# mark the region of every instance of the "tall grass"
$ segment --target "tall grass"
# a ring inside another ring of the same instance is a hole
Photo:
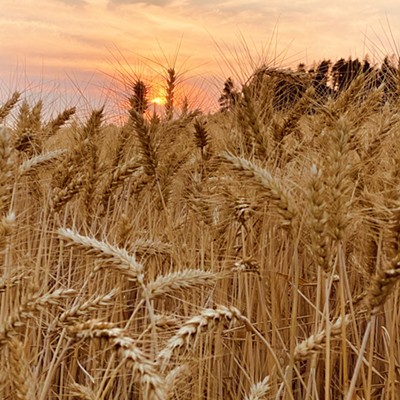
[[[381,86],[373,90],[365,77],[359,77],[343,93],[322,103],[310,86],[289,105],[267,97],[287,78],[283,71],[272,71],[256,90],[248,86],[230,110],[206,116],[187,110],[179,116],[174,110],[175,72],[170,69],[167,82],[168,99],[164,117],[148,118],[132,109],[125,126],[110,128],[105,122],[103,109],[93,111],[86,121],[63,127],[76,111],[68,108],[52,121],[42,121],[42,101],[31,106],[16,93],[0,107],[0,211],[0,399],[341,399],[398,399],[400,389],[399,292],[396,284],[400,278],[399,213],[400,120],[396,101],[385,101]],[[8,115],[14,107],[20,111],[14,123]]]

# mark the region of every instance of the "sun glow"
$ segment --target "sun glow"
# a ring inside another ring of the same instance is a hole
[[[164,105],[165,103],[165,98],[159,97],[157,97],[153,99],[152,98],[151,103],[159,105]]]

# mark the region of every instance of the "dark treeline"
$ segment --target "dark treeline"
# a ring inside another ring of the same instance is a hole
[[[323,60],[311,67],[306,67],[304,63],[299,64],[296,70],[288,69],[279,69],[268,67],[262,67],[256,70],[250,78],[240,89],[236,88],[233,81],[230,77],[225,81],[222,93],[219,99],[220,110],[225,112],[231,109],[245,94],[246,90],[251,90],[256,97],[273,96],[273,103],[276,108],[286,108],[302,97],[308,88],[314,88],[316,99],[321,103],[336,97],[346,90],[358,79],[363,79],[363,86],[367,89],[372,90],[380,87],[385,93],[384,101],[392,101],[397,99],[400,93],[399,76],[399,60],[392,57],[387,56],[380,65],[372,65],[367,58],[363,60],[349,58],[347,59],[341,58],[334,63],[330,60]],[[271,87],[270,82],[274,80],[274,92],[265,92],[266,83]]]

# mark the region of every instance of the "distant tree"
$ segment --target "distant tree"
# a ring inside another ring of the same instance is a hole
[[[385,96],[387,100],[392,100],[398,97],[398,92],[399,70],[398,62],[400,62],[393,57],[385,56],[384,60],[380,69],[378,78],[379,84],[384,84]]]
[[[224,89],[223,87],[222,93],[219,99],[220,110],[224,112],[229,111],[237,102],[239,97],[239,93],[235,88],[233,80],[229,77],[225,82],[224,85]]]
[[[313,77],[312,83],[318,95],[324,97],[330,93],[330,89],[328,85],[330,73],[331,61],[329,60],[322,60],[318,65],[315,70],[311,73]]]
[[[144,81],[137,79],[133,85],[133,94],[129,99],[130,104],[133,110],[134,110],[140,114],[144,114],[145,113],[147,109],[149,104],[148,97],[148,89],[144,82],[142,82]]]
[[[326,85],[328,81],[329,71],[330,71],[331,61],[329,60],[324,60],[319,63],[319,64],[316,69],[315,76],[314,80],[319,84]]]
[[[303,63],[299,63],[301,64],[298,64],[296,72],[300,73],[304,73],[308,72],[306,70],[306,65]]]
[[[334,90],[339,91],[345,86],[345,76],[347,67],[346,62],[344,58],[340,58],[333,66],[332,69],[332,76],[333,86]]]
[[[248,86],[257,100],[263,102],[267,95],[269,96],[275,109],[280,110],[284,110],[291,107],[302,97],[310,83],[310,78],[309,73],[300,71],[293,71],[291,68],[281,69],[273,67],[263,66],[255,71],[249,80]],[[299,68],[303,68],[301,65]]]
[[[362,70],[362,71],[365,75],[369,75],[374,69],[372,65],[371,65],[369,61],[368,56],[366,56],[363,61]]]
[[[332,70],[332,76],[334,89],[339,92],[348,88],[353,80],[361,73],[363,72],[363,66],[361,62],[357,59],[353,60],[350,58],[346,61],[345,59],[341,58],[333,65]]]
[[[359,75],[363,72],[363,66],[361,62],[360,62],[358,58],[356,58],[356,59],[352,61],[350,58],[350,69],[349,73],[351,82],[353,80]]]
[[[293,106],[302,96],[306,89],[305,85],[301,81],[289,80],[283,80],[283,79],[276,82],[273,103],[274,107],[277,109],[283,110]]]
[[[378,70],[375,66],[371,64],[369,59],[368,56],[365,56],[362,62],[361,72],[363,73],[365,77],[365,81],[364,85],[369,91],[375,89],[380,85],[379,80],[379,74]]]

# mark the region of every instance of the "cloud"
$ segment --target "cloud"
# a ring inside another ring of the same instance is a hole
[[[32,70],[64,73],[72,70],[87,71],[99,70],[111,75],[119,68],[139,74],[152,68],[158,71],[157,65],[173,64],[175,56],[179,52],[177,65],[195,74],[209,77],[217,75],[221,79],[233,74],[230,70],[253,72],[254,64],[264,60],[284,66],[296,66],[300,61],[310,64],[323,58],[335,59],[340,57],[373,55],[370,49],[392,54],[393,41],[388,27],[387,18],[395,39],[400,35],[400,29],[394,22],[400,15],[398,0],[383,0],[372,2],[361,0],[338,0],[328,4],[322,0],[85,0],[29,0],[17,2],[13,0],[0,0],[2,8],[0,19],[0,58],[3,62],[0,68],[0,76],[7,76],[6,70],[12,70],[15,64],[24,62]]]
[[[172,2],[172,0],[110,0],[108,4],[111,7],[113,7],[121,5],[138,4],[153,5],[162,7],[170,5]]]
[[[78,7],[79,6],[86,6],[88,4],[86,0],[56,0],[67,5],[72,6]]]

